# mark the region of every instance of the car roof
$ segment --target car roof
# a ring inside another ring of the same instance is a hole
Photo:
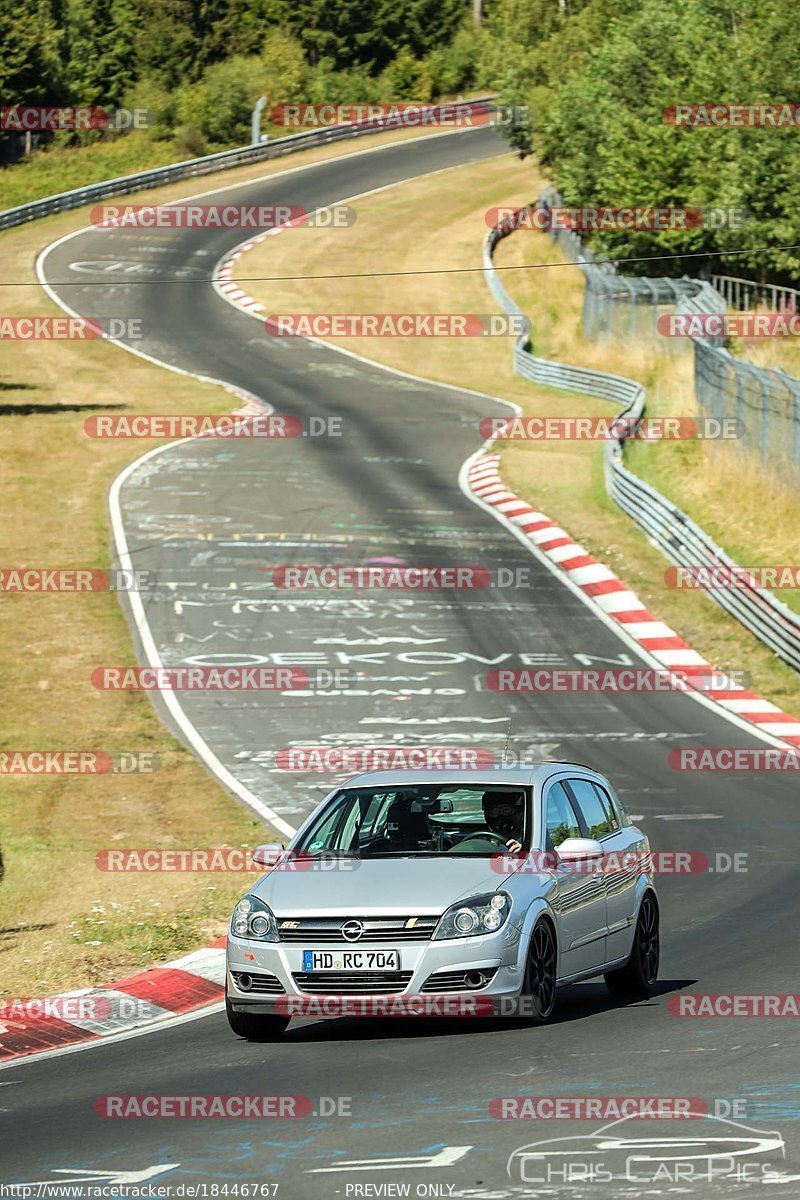
[[[603,776],[592,768],[570,761],[540,761],[518,766],[504,766],[451,769],[445,768],[403,769],[367,772],[348,778],[341,786],[345,788],[415,785],[429,783],[471,783],[479,785],[508,785],[529,786],[540,784],[550,776],[563,770],[592,775],[602,780]]]

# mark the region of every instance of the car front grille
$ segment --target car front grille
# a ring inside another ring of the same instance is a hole
[[[403,917],[325,918],[321,917],[277,918],[280,942],[303,943],[316,945],[332,943],[347,944],[351,941],[342,935],[342,926],[348,921],[359,920],[365,928],[359,939],[352,939],[358,944],[384,942],[429,941],[440,919],[435,914],[415,917]]]
[[[232,971],[231,975],[238,989],[247,992],[263,994],[285,994],[285,988],[277,977],[269,973],[257,973]],[[246,980],[244,985],[242,979]]]
[[[323,993],[332,995],[351,994],[391,994],[401,992],[409,985],[413,971],[365,972],[355,973],[347,971],[293,973],[293,978],[299,990],[308,993]]]
[[[421,989],[423,993],[461,991],[478,991],[488,986],[496,973],[497,967],[452,971],[442,971],[434,973],[426,980]],[[477,976],[479,974],[483,977],[483,981],[477,984],[467,982],[467,977]]]

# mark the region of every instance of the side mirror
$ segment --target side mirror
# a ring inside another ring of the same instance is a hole
[[[257,865],[268,867],[274,866],[279,860],[285,849],[285,845],[278,843],[273,843],[269,844],[262,844],[255,848],[252,853],[252,861]]]
[[[556,848],[556,853],[560,862],[569,864],[589,860],[600,860],[604,854],[603,848],[597,840],[586,838],[568,838]]]

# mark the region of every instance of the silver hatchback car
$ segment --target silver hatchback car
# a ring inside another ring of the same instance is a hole
[[[567,762],[544,762],[523,767],[455,770],[399,770],[358,775],[328,794],[287,846],[260,846],[256,860],[271,867],[234,909],[227,944],[226,1007],[232,1031],[253,1041],[279,1037],[293,1016],[444,1012],[443,998],[474,1015],[509,1015],[536,1025],[546,1022],[554,1009],[558,985],[603,975],[613,996],[644,996],[653,992],[659,964],[659,914],[647,836],[632,824],[609,781],[588,767]]]

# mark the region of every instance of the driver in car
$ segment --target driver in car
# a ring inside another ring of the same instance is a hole
[[[499,792],[486,791],[482,798],[482,807],[487,828],[505,840],[509,853],[518,853],[522,850],[523,824],[523,798],[521,793]]]

